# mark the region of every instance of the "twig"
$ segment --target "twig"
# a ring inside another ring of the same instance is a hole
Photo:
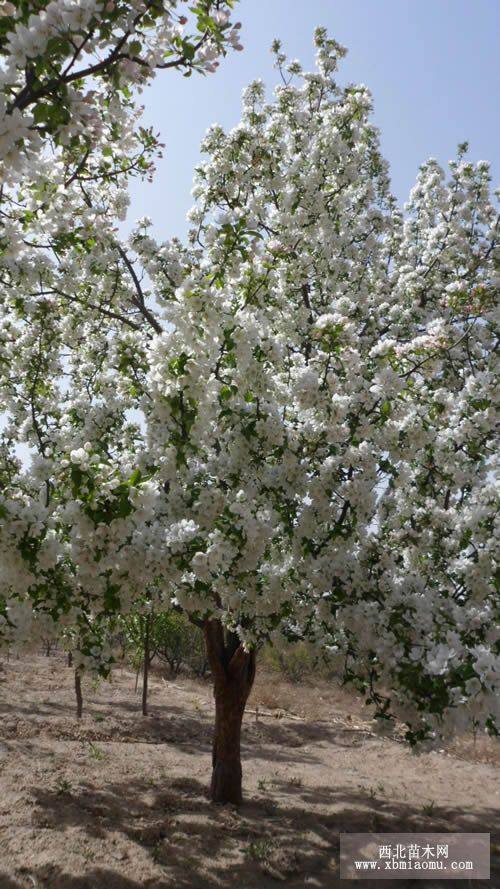
[[[265,716],[277,719],[277,718],[294,720],[295,721],[307,721],[302,717],[290,714],[283,710],[267,711],[261,710],[260,708],[256,709],[252,709],[246,708],[244,713],[251,714],[255,714],[260,717],[261,716]]]

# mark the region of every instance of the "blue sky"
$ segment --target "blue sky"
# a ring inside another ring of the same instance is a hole
[[[280,37],[288,57],[299,58],[307,67],[313,64],[312,34],[317,24],[326,26],[330,34],[350,49],[339,73],[339,81],[365,83],[374,96],[375,121],[381,130],[383,151],[391,166],[393,189],[401,203],[406,199],[420,164],[431,155],[443,163],[453,157],[458,143],[468,139],[472,159],[487,159],[492,163],[494,185],[500,185],[500,115],[498,98],[500,82],[500,0],[291,0],[244,0],[236,6],[237,18],[241,20],[244,52],[230,53],[214,76],[185,78],[174,72],[161,73],[140,99],[146,106],[145,121],[159,130],[167,146],[153,185],[133,183],[129,223],[139,216],[148,215],[153,219],[156,235],[162,239],[186,233],[185,215],[191,204],[190,193],[193,169],[199,158],[199,145],[206,128],[215,121],[230,129],[239,121],[241,90],[251,79],[262,78],[272,88],[277,81],[269,48],[274,37]]]

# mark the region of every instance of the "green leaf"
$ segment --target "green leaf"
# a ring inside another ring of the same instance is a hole
[[[140,482],[142,478],[142,474],[140,469],[138,467],[132,474],[129,480],[129,485],[132,487],[136,487]]]
[[[141,42],[138,40],[132,40],[128,46],[129,51],[132,55],[136,56],[140,54],[142,46],[141,47]]]
[[[185,371],[186,364],[189,359],[189,355],[183,351],[178,357],[174,358],[168,363],[168,367],[170,371],[174,376],[179,377],[183,375]]]
[[[380,409],[380,413],[383,419],[386,420],[389,418],[391,411],[391,403],[388,401],[386,401],[381,404]]]

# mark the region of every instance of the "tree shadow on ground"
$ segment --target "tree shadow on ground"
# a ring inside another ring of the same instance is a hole
[[[279,778],[265,782],[240,810],[210,805],[204,785],[195,778],[162,779],[151,783],[151,776],[140,778],[133,774],[105,783],[105,770],[66,787],[63,781],[51,788],[40,778],[28,789],[33,805],[28,831],[36,837],[36,855],[26,855],[21,868],[0,853],[0,889],[193,889],[270,889],[282,882],[289,889],[332,889],[347,885],[338,878],[339,833],[460,831],[495,832],[497,814],[490,808],[468,814],[451,808],[434,807],[431,818],[410,801],[396,801],[367,788],[303,786],[296,775],[288,781]],[[117,744],[170,745],[177,753],[209,756],[212,716],[211,707],[198,709],[194,701],[183,706],[169,705],[166,685],[164,702],[151,704],[151,717],[143,718],[138,711],[139,702],[127,700],[121,687],[110,702],[101,695],[89,696],[83,721],[75,720],[71,703],[43,703],[42,719],[38,718],[40,702],[23,699],[10,708],[14,716],[25,708],[19,727],[34,732],[28,745],[14,718],[6,740],[7,756],[22,750],[34,760],[48,755],[43,737],[65,742],[57,746],[57,757],[68,756],[69,748],[80,756],[82,743],[102,745],[106,756],[112,756]],[[294,721],[285,719],[245,720],[243,737],[243,758],[297,766],[319,761],[310,745],[335,749],[372,743],[369,732],[333,722]],[[92,848],[93,860],[76,857],[69,847],[77,841]],[[363,889],[395,889],[393,880],[362,880]],[[474,880],[474,889],[500,884],[498,865],[489,882]],[[452,881],[428,880],[424,889],[451,889]],[[417,881],[397,880],[396,889],[419,886]],[[122,861],[113,855],[117,844],[128,853]],[[141,874],[138,864],[144,860],[149,866],[148,876]],[[110,715],[102,718],[103,707],[109,707]],[[19,835],[24,840],[24,824]]]
[[[83,719],[23,720],[18,720],[10,726],[0,729],[0,736],[6,742],[16,742],[20,737],[33,739],[47,737],[67,742],[110,744],[143,744],[176,746],[185,753],[196,755],[210,752],[213,720],[207,714],[188,716],[183,708],[172,706],[165,710],[168,715],[164,718],[153,712],[148,718],[135,714],[127,718],[107,718],[97,721],[88,715]],[[242,749],[244,758],[249,754],[262,760],[299,765],[303,763],[315,763],[319,759],[306,747],[309,742],[308,734],[289,726],[284,720],[266,725],[250,723],[244,725]],[[324,728],[322,733],[324,741],[330,745],[354,747],[355,743],[346,743],[341,732]]]
[[[39,702],[0,706],[0,712],[18,717],[0,731],[0,736],[7,740],[14,740],[20,736],[35,738],[43,735],[66,741],[108,743],[136,743],[179,746],[184,752],[195,754],[210,751],[213,720],[213,712],[192,706],[193,713],[186,712],[187,706],[151,704],[149,717],[142,717],[138,705],[119,700],[104,704],[86,706],[83,719],[78,720],[70,706],[59,703],[44,704],[41,711]],[[363,729],[352,729],[334,722],[322,721],[319,725],[307,721],[293,722],[284,718],[244,719],[242,746],[244,756],[250,755],[261,760],[293,764],[314,763],[319,759],[309,750],[309,745],[318,744],[351,749],[368,743],[370,732]],[[19,733],[20,714],[25,717],[23,731]],[[105,705],[108,713],[102,712]]]
[[[0,871],[0,889],[83,889],[175,889],[175,885],[171,880],[162,878],[150,880],[139,883],[115,872],[105,867],[91,868],[84,876],[69,876],[61,867],[56,866],[49,869],[45,868],[39,871],[26,868],[14,878]],[[202,884],[193,884],[191,889],[202,889]]]
[[[78,829],[86,840],[99,842],[100,858],[80,876],[65,873],[62,866],[30,871],[31,883],[18,871],[18,881],[0,882],[0,889],[22,889],[31,885],[53,889],[153,889],[205,889],[240,886],[249,889],[270,889],[282,881],[291,889],[335,889],[346,884],[338,879],[339,833],[468,831],[494,833],[499,814],[492,808],[469,814],[447,808],[435,808],[431,818],[411,803],[373,797],[368,789],[306,787],[277,780],[264,793],[251,797],[241,808],[213,806],[208,800],[205,787],[196,779],[165,780],[162,787],[152,786],[145,780],[133,780],[97,787],[88,782],[66,794],[34,786],[31,791],[42,828],[64,833]],[[113,868],[107,857],[110,839],[119,834],[133,858],[146,853],[157,872],[155,879],[132,879],[126,865]],[[363,889],[393,889],[394,880],[363,880]],[[474,880],[475,889],[500,884],[498,863],[489,881]],[[425,889],[451,889],[451,880],[427,880]],[[398,889],[408,889],[418,882],[404,879],[397,882]]]

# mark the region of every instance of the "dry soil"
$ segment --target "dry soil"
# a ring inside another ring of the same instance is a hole
[[[85,712],[81,722],[74,717],[73,674],[61,655],[4,660],[0,669],[0,889],[188,889],[276,887],[281,884],[292,889],[350,889],[354,887],[452,889],[454,881],[340,881],[338,874],[339,832],[479,831],[492,833],[493,864],[496,868],[499,792],[498,747],[484,740],[463,739],[446,751],[414,756],[399,738],[378,738],[362,701],[330,685],[294,686],[271,674],[259,677],[245,719],[243,747],[245,802],[241,808],[211,806],[205,793],[210,769],[210,742],[213,702],[209,683],[152,676],[149,717],[142,717],[131,671],[117,670],[111,683],[84,684]],[[455,881],[458,889],[500,886],[500,871],[496,869],[490,881]]]

